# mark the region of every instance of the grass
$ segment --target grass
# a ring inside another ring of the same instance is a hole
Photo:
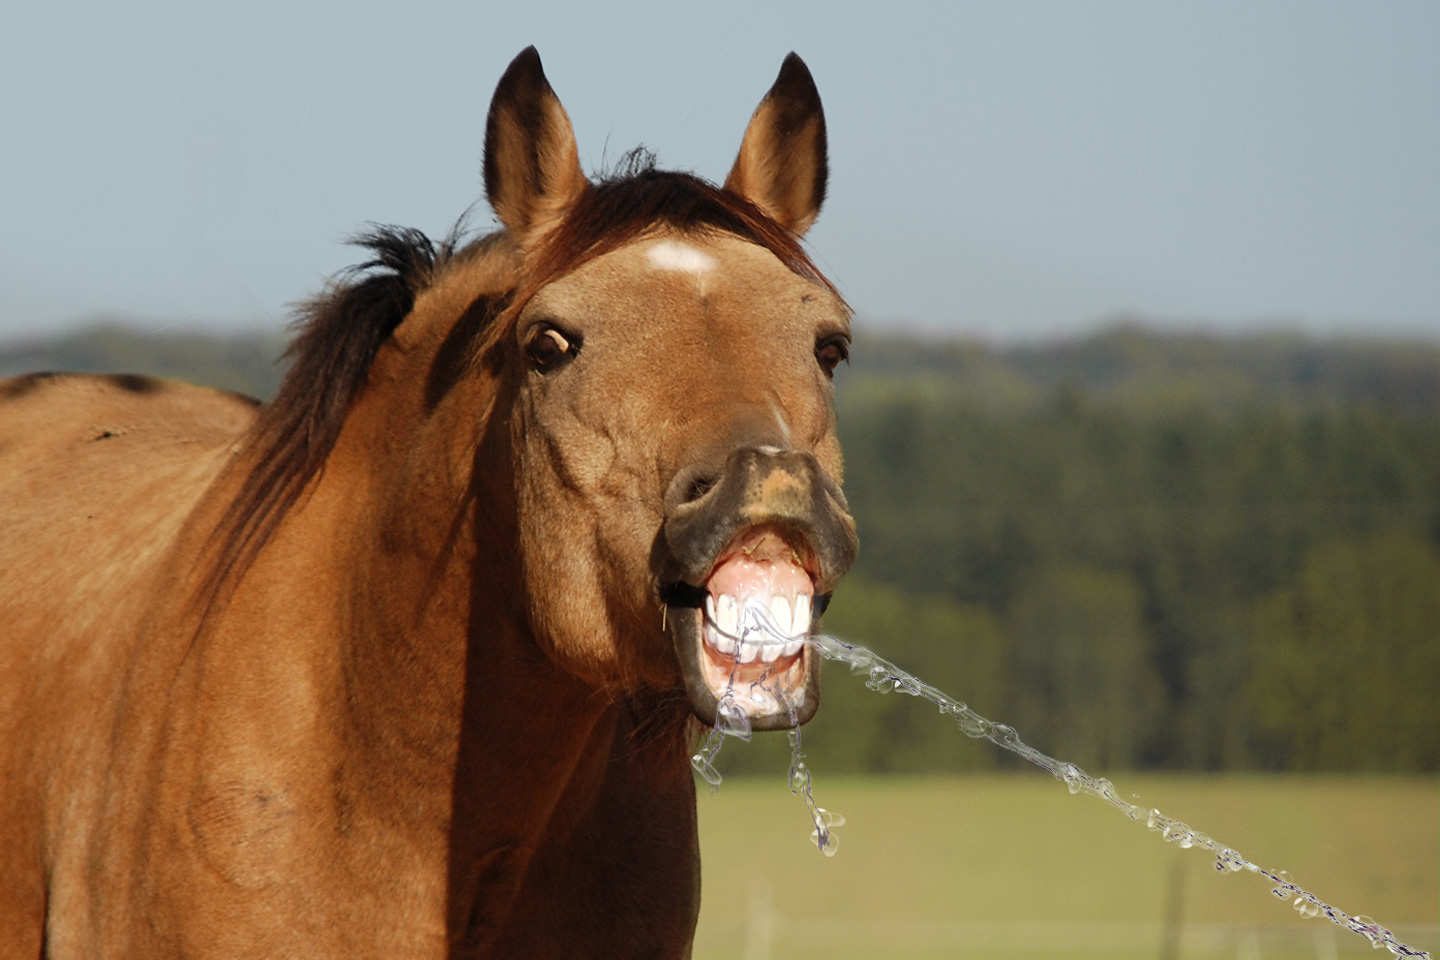
[[[1322,919],[1304,920],[1270,894],[1267,881],[1250,873],[1220,876],[1203,850],[1179,850],[1094,798],[1073,796],[1042,772],[940,779],[827,780],[817,775],[815,800],[847,817],[837,856],[825,859],[805,840],[811,829],[802,803],[789,793],[779,770],[772,780],[727,780],[717,794],[699,797],[705,892],[694,958],[795,958],[1142,957],[1192,958],[1376,957],[1365,940]],[[1115,778],[1118,791],[1223,841],[1263,868],[1288,870],[1299,884],[1346,913],[1371,915],[1408,943],[1440,957],[1436,899],[1440,896],[1440,791],[1434,778],[1334,778],[1128,775]]]

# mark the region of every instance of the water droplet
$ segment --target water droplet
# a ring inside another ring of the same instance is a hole
[[[1244,861],[1237,852],[1229,848],[1223,848],[1217,855],[1215,866],[1216,870],[1223,873],[1228,872],[1237,872],[1242,869]]]
[[[867,657],[861,656],[849,657],[849,667],[851,674],[856,676],[869,674],[874,664],[873,660]]]
[[[1316,904],[1303,897],[1297,897],[1293,905],[1295,910],[1299,913],[1301,917],[1307,919],[1315,917],[1319,915],[1321,911],[1320,907]]]
[[[985,737],[987,728],[985,722],[973,714],[968,713],[959,717],[957,721],[962,733],[972,738],[977,739]]]
[[[1189,848],[1194,844],[1195,834],[1186,824],[1180,821],[1166,819],[1163,824],[1162,837],[1166,842],[1174,843],[1183,848]]]
[[[1067,763],[1062,766],[1061,773],[1061,777],[1067,785],[1069,792],[1073,795],[1079,793],[1083,785],[1083,780],[1081,771],[1077,766],[1071,763]]]
[[[721,775],[703,754],[698,753],[691,757],[692,766],[700,776],[706,780],[712,788],[718,788],[723,779]]]
[[[1286,899],[1299,892],[1299,888],[1291,874],[1283,869],[1275,872],[1275,877],[1279,882],[1272,892],[1277,898]]]
[[[792,794],[798,794],[809,789],[811,782],[811,777],[806,765],[802,762],[794,765],[790,770],[789,787]]]
[[[1003,747],[1011,747],[1019,742],[1018,734],[1013,727],[1002,723],[992,723],[988,735],[994,742]]]
[[[816,811],[817,818],[821,824],[827,827],[838,827],[846,824],[846,818],[841,814],[817,806]]]
[[[810,833],[810,841],[816,844],[820,851],[827,857],[833,857],[838,849],[838,835],[832,830],[822,831],[818,829]]]
[[[1379,925],[1373,918],[1363,915],[1358,915],[1350,918],[1347,925],[1352,931],[1365,936],[1372,941],[1372,946],[1377,938]]]
[[[736,737],[747,742],[751,739],[751,726],[749,717],[745,709],[735,702],[728,694],[717,706],[716,728],[720,730],[723,735]]]

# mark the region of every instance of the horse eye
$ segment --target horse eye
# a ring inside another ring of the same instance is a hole
[[[575,356],[579,351],[580,339],[577,335],[567,335],[554,326],[546,324],[538,327],[525,344],[525,353],[537,370],[544,371],[551,369],[567,358]]]
[[[843,336],[838,335],[819,340],[816,346],[815,353],[817,361],[828,377],[833,375],[835,370],[841,362],[849,362],[849,340]]]

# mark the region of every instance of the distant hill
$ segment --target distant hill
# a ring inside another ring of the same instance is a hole
[[[860,335],[853,348],[852,363],[836,376],[842,409],[866,406],[877,397],[910,394],[935,400],[954,399],[993,409],[1031,408],[1044,403],[1096,402],[1147,407],[1228,407],[1249,403],[1362,405],[1418,414],[1440,412],[1440,342],[1359,338],[1317,339],[1281,331],[1237,336],[1161,332],[1135,325],[1118,325],[1075,340],[998,347],[976,341],[889,333]],[[279,385],[286,338],[279,335],[146,332],[107,323],[54,338],[0,342],[0,376],[42,370],[139,373],[187,379],[268,399]]]
[[[288,340],[280,335],[148,332],[117,324],[101,324],[60,336],[0,342],[0,377],[40,371],[131,373],[185,380],[267,399],[276,392],[285,368],[278,362]]]
[[[1030,405],[1056,398],[1072,401],[1086,397],[1120,404],[1232,406],[1253,402],[1310,405],[1318,402],[1422,413],[1440,411],[1440,341],[1348,337],[1319,339],[1296,333],[1272,331],[1241,335],[1164,332],[1123,323],[1075,340],[993,347],[975,341],[887,334],[861,336],[853,348],[852,373],[862,402],[871,390],[889,394],[898,388],[1002,405]]]

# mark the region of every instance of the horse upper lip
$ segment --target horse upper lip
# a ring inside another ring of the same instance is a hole
[[[798,551],[800,562],[809,574],[818,592],[829,592],[854,559],[856,548],[854,524],[838,486],[829,478],[813,455],[796,451],[766,452],[753,447],[733,451],[722,474],[702,496],[690,501],[670,504],[662,531],[664,558],[660,572],[664,581],[704,585],[737,542],[755,528],[770,527]]]

